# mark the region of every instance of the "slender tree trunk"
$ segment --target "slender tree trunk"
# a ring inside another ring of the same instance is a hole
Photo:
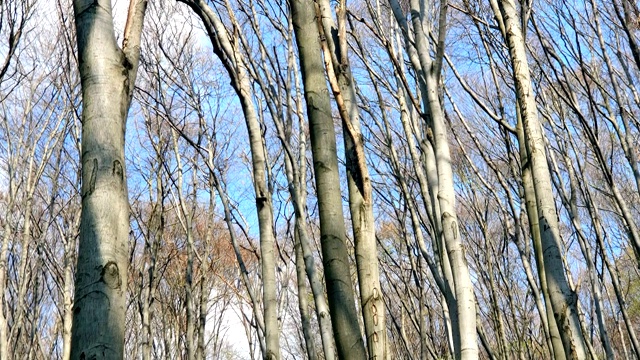
[[[214,157],[214,148],[210,142],[207,149],[207,165],[209,169],[209,176],[211,185],[217,192],[223,206],[224,218],[229,234],[234,253],[240,272],[240,277],[246,289],[249,296],[255,319],[258,334],[263,334],[265,331],[264,321],[259,310],[259,303],[248,276],[249,272],[244,261],[238,240],[231,212],[231,207],[228,196],[224,187],[224,183],[221,183],[215,172]],[[265,344],[264,341],[259,341],[262,353],[266,354]],[[250,334],[246,337],[250,339]]]
[[[365,151],[360,126],[359,112],[355,97],[355,84],[350,68],[346,35],[346,0],[340,3],[337,10],[338,26],[334,24],[328,0],[321,0],[318,15],[321,20],[318,25],[320,35],[323,40],[325,66],[338,108],[341,116],[344,138],[349,203],[355,247],[355,253],[360,293],[360,302],[363,315],[369,358],[387,359],[387,341],[385,319],[385,308],[379,278],[378,259],[373,212],[372,186],[365,157]]]
[[[520,21],[515,5],[512,0],[500,0],[498,4],[505,28],[506,40],[508,45],[513,66],[513,74],[516,87],[516,93],[523,125],[525,142],[531,170],[531,176],[534,188],[539,219],[539,225],[549,297],[563,345],[566,357],[572,359],[585,359],[587,355],[586,343],[581,330],[577,306],[577,295],[569,286],[562,259],[562,241],[560,237],[558,219],[553,194],[549,169],[547,163],[546,152],[533,91],[531,81],[523,35],[520,25]]]
[[[298,125],[300,130],[299,141],[299,156],[297,177],[292,177],[293,181],[297,188],[297,200],[294,205],[297,205],[299,213],[296,219],[299,223],[299,230],[300,243],[304,258],[306,271],[314,297],[314,301],[321,334],[324,354],[326,360],[334,360],[336,351],[331,328],[331,319],[324,288],[321,278],[316,269],[315,262],[307,230],[307,200],[306,182],[307,170],[307,140],[304,128],[307,124],[304,120],[302,107],[303,101],[299,86],[300,82],[298,78],[298,68],[295,64],[295,59],[292,57],[291,61],[296,85],[297,103],[297,108],[299,119]]]
[[[308,292],[306,284],[306,277],[304,259],[300,243],[300,239],[298,235],[298,225],[295,226],[294,242],[296,262],[297,285],[298,291],[298,302],[301,319],[302,325],[301,323],[308,359],[317,359],[317,355],[315,347],[313,333],[310,321],[310,316],[308,308],[308,300],[307,298]]]
[[[207,267],[206,261],[206,256],[205,256],[201,265],[201,274],[199,280],[200,284],[199,289],[199,301],[198,324],[198,338],[196,354],[196,359],[201,360],[206,358],[206,324],[207,314],[209,310],[208,306],[209,304],[209,287],[205,283],[207,279],[206,273]]]
[[[329,304],[334,334],[339,357],[343,359],[365,359],[366,355],[356,309],[346,243],[346,232],[343,213],[337,159],[336,141],[328,90],[326,86],[316,20],[316,12],[314,2],[307,0],[292,0],[291,11],[299,53],[307,111],[309,118],[312,150],[320,220],[321,243]]]
[[[83,102],[82,111],[82,209],[76,281],[71,355],[71,359],[121,359],[124,355],[125,304],[127,281],[129,225],[129,212],[124,155],[124,139],[127,115],[137,72],[142,24],[147,4],[146,0],[131,0],[122,49],[117,46],[113,25],[112,5],[110,0],[74,0],[74,6]]]
[[[5,300],[5,291],[8,260],[9,244],[12,232],[12,228],[9,217],[5,217],[4,222],[2,242],[0,249],[0,333],[0,358],[5,359],[9,359],[8,338],[8,317],[8,306],[4,306]],[[9,199],[7,209],[8,213],[13,209],[15,194],[13,190],[13,183],[10,178],[9,183]]]
[[[193,233],[193,214],[195,208],[187,209],[187,199],[183,193],[184,181],[184,170],[181,156],[178,144],[178,135],[175,130],[172,130],[172,140],[176,166],[177,179],[175,181],[175,190],[178,198],[175,211],[186,237],[187,262],[185,272],[185,303],[186,321],[185,344],[187,355],[187,360],[195,360],[196,351],[195,334],[196,317],[194,300],[194,283],[193,278],[195,253]],[[192,185],[193,192],[195,192],[195,177]],[[195,202],[195,193],[190,197]],[[192,173],[194,177],[196,173],[194,170]]]
[[[531,235],[539,281],[541,290],[545,304],[545,314],[549,329],[548,331],[550,340],[552,346],[550,350],[553,352],[555,359],[565,359],[566,357],[562,341],[552,307],[547,282],[547,276],[544,263],[544,257],[540,229],[539,225],[535,191],[531,173],[531,164],[527,150],[521,116],[518,116],[518,124],[516,126],[518,138],[520,155],[522,167],[521,172],[526,211],[529,222],[529,228]],[[520,114],[518,105],[517,110],[518,115]]]
[[[69,360],[71,352],[71,345],[73,313],[73,261],[75,257],[76,232],[79,227],[80,217],[79,211],[75,216],[72,227],[73,234],[67,234],[60,228],[58,228],[60,235],[64,240],[64,256],[63,260],[64,264],[64,277],[63,298],[62,340],[62,360]]]
[[[252,96],[253,92],[244,55],[239,51],[237,42],[232,43],[221,20],[203,0],[179,0],[190,6],[203,22],[210,38],[214,52],[220,59],[230,75],[232,84],[241,104],[248,133],[251,153],[256,206],[260,235],[260,247],[262,274],[266,352],[264,358],[270,360],[280,360],[279,329],[277,310],[277,298],[276,293],[277,285],[275,273],[276,262],[275,249],[275,238],[273,226],[273,215],[271,193],[267,184],[267,156],[263,143],[263,136]]]
[[[475,297],[464,250],[459,233],[454,190],[452,165],[443,110],[439,95],[440,81],[445,42],[447,2],[440,3],[438,22],[438,37],[433,59],[428,39],[428,30],[423,26],[431,21],[426,11],[426,4],[418,0],[410,0],[413,40],[409,34],[409,28],[404,14],[398,2],[393,0],[392,7],[395,17],[402,31],[411,62],[421,82],[422,100],[427,120],[427,138],[422,145],[425,150],[425,163],[430,186],[438,186],[430,191],[433,198],[436,194],[438,199],[432,199],[434,214],[440,222],[439,243],[437,249],[440,255],[441,264],[447,284],[452,290],[445,293],[450,309],[456,309],[452,313],[453,334],[455,357],[461,359],[477,359],[479,355],[476,326],[476,308]]]

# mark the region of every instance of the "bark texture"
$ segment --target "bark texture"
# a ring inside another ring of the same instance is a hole
[[[293,0],[291,4],[293,22],[299,54],[305,97],[309,119],[311,143],[317,191],[320,220],[321,243],[328,298],[336,346],[339,358],[346,359],[365,359],[366,355],[356,309],[346,242],[346,231],[344,223],[337,158],[336,140],[329,95],[325,80],[324,68],[318,34],[315,5],[311,0]]]
[[[125,36],[122,48],[117,45],[113,27],[112,5],[110,0],[75,0],[74,7],[83,103],[82,110],[82,151],[81,155],[82,173],[82,209],[73,316],[71,359],[122,359],[124,354],[125,305],[128,261],[129,212],[124,154],[126,120],[136,76],[140,51],[140,36],[147,2],[143,0],[132,0],[125,29]]]
[[[360,303],[362,311],[369,358],[387,359],[387,343],[385,319],[385,308],[380,283],[372,198],[372,187],[365,156],[365,150],[360,127],[359,111],[355,98],[355,84],[349,63],[346,28],[346,1],[342,1],[336,9],[338,24],[334,23],[328,0],[321,0],[319,8],[319,32],[322,40],[326,70],[341,117],[343,130],[350,212],[351,216],[360,294]]]
[[[531,82],[523,34],[515,4],[510,0],[501,0],[498,4],[504,24],[507,43],[511,57],[518,104],[522,120],[525,140],[538,213],[538,220],[545,272],[551,305],[563,345],[566,359],[585,359],[587,355],[587,346],[581,329],[578,311],[578,298],[576,293],[570,288],[562,259],[562,241],[560,237],[559,224],[554,198],[543,135]]]

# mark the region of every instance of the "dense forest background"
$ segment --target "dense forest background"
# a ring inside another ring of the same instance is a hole
[[[127,268],[110,284],[108,264],[99,268],[101,282],[123,291],[122,348],[127,359],[301,359],[308,358],[463,359],[640,358],[640,149],[640,8],[634,0],[438,0],[353,0],[349,3],[320,0],[149,0],[97,1],[91,11],[114,16],[107,24],[126,55],[132,16],[142,11],[139,63],[133,63],[132,101],[120,110],[116,95],[100,100],[125,115],[124,166],[115,161],[109,171],[122,177],[121,187],[129,199],[122,215],[129,220],[120,251]],[[78,359],[71,345],[81,320],[73,318],[87,278],[77,264],[103,255],[78,246],[87,230],[109,225],[83,225],[83,208],[102,183],[95,183],[99,161],[87,159],[88,103],[82,89],[94,78],[77,70],[90,63],[78,49],[81,1],[61,0],[1,0],[0,12],[0,359]],[[97,217],[109,217],[121,200],[107,197]],[[110,131],[109,122],[97,122],[92,132]],[[117,303],[106,301],[105,311],[118,311]],[[98,321],[81,331],[102,331]],[[337,168],[330,164],[331,148],[337,156]],[[99,152],[110,147],[96,143]]]

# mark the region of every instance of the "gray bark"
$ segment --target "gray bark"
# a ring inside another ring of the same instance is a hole
[[[285,169],[291,201],[294,208],[296,232],[302,253],[305,271],[313,294],[316,313],[319,325],[325,360],[335,360],[335,347],[331,327],[331,319],[324,288],[316,267],[307,229],[306,181],[307,169],[306,158],[307,142],[304,129],[305,124],[302,106],[303,102],[299,87],[298,70],[292,53],[289,60],[290,66],[293,70],[296,87],[296,97],[300,101],[296,101],[295,110],[299,119],[299,146],[298,150],[299,158],[297,163],[293,157],[291,149],[286,151],[285,164]],[[285,139],[291,138],[292,134],[278,125],[278,131],[281,135],[283,144],[287,149],[289,144],[285,144]],[[292,117],[294,105],[291,96],[288,100],[289,117]]]
[[[551,350],[555,359],[562,359],[566,358],[564,348],[555,317],[554,318],[547,282],[547,276],[544,263],[544,257],[539,222],[536,197],[531,171],[529,155],[526,148],[526,142],[521,117],[519,116],[518,123],[516,127],[519,141],[519,149],[522,168],[521,170],[522,182],[525,205],[534,252],[534,257],[540,285],[540,289],[545,303],[545,313],[540,315],[546,317],[548,326],[549,341],[551,342]]]
[[[308,292],[305,280],[306,276],[303,252],[300,243],[300,238],[298,234],[299,230],[298,226],[296,224],[295,229],[294,240],[297,282],[298,294],[298,302],[301,320],[302,324],[301,325],[303,332],[308,359],[317,359],[317,354],[313,338],[313,333],[310,321],[310,316],[308,308],[308,303],[307,296]]]
[[[313,2],[308,0],[293,0],[291,4],[291,10],[298,49],[310,127],[311,141],[320,219],[321,242],[328,297],[335,340],[339,358],[347,359],[364,359],[366,354],[358,322],[346,244],[346,232],[342,207],[340,184],[338,171],[336,141],[328,90],[326,86],[316,20],[316,10]]]
[[[453,336],[456,359],[478,359],[478,350],[476,330],[476,303],[464,249],[459,234],[451,160],[443,109],[438,95],[444,50],[444,44],[446,32],[446,2],[440,4],[438,19],[438,33],[437,44],[434,48],[435,55],[432,59],[428,37],[428,30],[424,25],[429,21],[425,3],[418,0],[411,0],[411,19],[413,39],[409,36],[409,29],[403,13],[397,1],[391,0],[392,8],[396,19],[402,31],[411,62],[421,80],[423,108],[428,116],[427,125],[427,140],[424,145],[427,162],[433,160],[431,166],[427,163],[427,176],[432,187],[434,183],[439,187],[432,190],[432,196],[437,195],[437,200],[433,199],[434,213],[439,219],[441,228],[439,252],[445,276],[455,298],[449,295],[447,301],[452,313]],[[446,272],[450,271],[450,277]]]
[[[129,211],[124,156],[124,140],[126,120],[138,66],[142,25],[147,4],[146,0],[131,0],[122,49],[117,45],[113,27],[112,5],[110,0],[74,0],[74,7],[83,103],[82,110],[82,212],[76,277],[71,359],[121,359],[124,355],[124,340],[125,306],[128,259]]]
[[[203,22],[213,46],[214,53],[220,58],[231,78],[232,85],[240,101],[249,137],[252,165],[256,207],[258,219],[260,236],[260,248],[262,273],[266,353],[263,354],[265,359],[280,359],[279,328],[277,312],[276,282],[275,269],[276,265],[275,246],[275,238],[273,226],[273,215],[271,194],[267,184],[267,155],[263,145],[263,137],[252,95],[253,91],[247,69],[246,60],[236,44],[232,42],[221,20],[203,0],[179,0],[190,6]]]
[[[502,0],[498,2],[500,13],[504,23],[506,38],[513,66],[513,75],[516,87],[516,94],[523,125],[524,137],[531,170],[531,175],[534,188],[539,219],[539,225],[546,277],[549,291],[549,298],[562,340],[566,358],[573,359],[585,359],[587,355],[586,343],[580,325],[577,304],[577,295],[569,286],[567,276],[562,259],[562,250],[563,245],[560,236],[558,220],[553,194],[549,169],[547,164],[546,151],[531,81],[522,29],[515,5],[512,0]]]
[[[340,114],[343,128],[350,212],[355,246],[355,253],[360,293],[360,303],[362,311],[369,358],[386,359],[388,355],[385,315],[385,308],[381,290],[374,222],[371,182],[365,156],[365,151],[360,126],[359,112],[355,97],[355,83],[350,68],[346,35],[346,1],[342,1],[337,8],[338,25],[334,24],[328,0],[321,0],[318,17],[322,18],[318,25],[320,34],[325,52],[324,56],[326,69]]]

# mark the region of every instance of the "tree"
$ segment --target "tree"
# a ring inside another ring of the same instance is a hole
[[[536,206],[546,277],[551,305],[562,341],[566,358],[574,359],[584,359],[587,355],[587,348],[578,315],[577,294],[569,287],[561,253],[562,245],[560,235],[558,215],[553,196],[550,172],[548,167],[545,145],[538,116],[537,106],[532,89],[523,33],[520,23],[521,19],[517,14],[515,4],[509,0],[498,1],[500,12],[495,15],[503,21],[505,40],[508,45],[512,62],[518,110],[522,124],[524,144],[528,161],[522,166],[529,166],[534,193],[532,197],[536,199]]]
[[[275,265],[276,261],[275,250],[275,239],[273,225],[273,218],[272,195],[268,185],[267,155],[263,143],[263,136],[256,109],[253,102],[251,85],[247,67],[248,62],[241,53],[237,41],[233,41],[217,14],[203,0],[179,0],[189,6],[201,19],[206,29],[215,53],[222,62],[232,81],[232,85],[240,100],[249,137],[251,152],[256,208],[259,222],[263,291],[265,334],[266,347],[263,354],[265,359],[274,360],[280,359],[280,341],[277,308]],[[228,9],[231,16],[232,12]]]
[[[360,294],[360,301],[364,323],[366,341],[370,358],[387,358],[386,318],[381,290],[375,234],[372,187],[361,128],[359,110],[356,100],[356,83],[350,67],[347,40],[347,1],[342,1],[337,8],[337,25],[333,22],[329,1],[324,0],[319,2],[318,20],[318,29],[324,54],[325,68],[338,109],[342,123],[350,211],[355,247],[355,254]]]
[[[81,77],[82,95],[82,148],[81,155],[82,177],[82,209],[75,289],[72,336],[71,359],[99,358],[108,359],[120,359],[124,354],[125,305],[128,261],[129,217],[129,207],[124,156],[124,143],[126,123],[139,63],[141,35],[147,0],[131,0],[121,49],[117,44],[114,30],[111,0],[92,1],[84,0],[74,0],[74,9],[78,50],[78,65]]]
[[[448,5],[446,1],[440,3],[437,9],[427,8],[417,0],[410,1],[411,15],[411,31],[407,22],[405,14],[398,1],[391,0],[391,7],[400,28],[413,70],[417,73],[424,113],[422,117],[426,120],[427,138],[424,143],[427,173],[432,208],[431,212],[435,229],[435,235],[438,239],[438,254],[446,281],[445,295],[449,308],[453,310],[452,322],[455,358],[474,359],[478,358],[478,349],[476,331],[476,302],[464,249],[460,236],[456,207],[452,162],[444,109],[440,99],[439,88],[444,57],[447,28],[447,15]],[[431,16],[437,19],[438,36],[433,47],[429,39],[431,20]]]
[[[336,141],[328,90],[326,86],[316,20],[317,13],[313,2],[306,0],[293,0],[290,5],[291,13],[298,51],[308,115],[320,220],[320,227],[324,269],[330,310],[338,357],[345,359],[364,359],[366,355],[358,323],[346,245],[346,232],[343,215],[337,157]]]

